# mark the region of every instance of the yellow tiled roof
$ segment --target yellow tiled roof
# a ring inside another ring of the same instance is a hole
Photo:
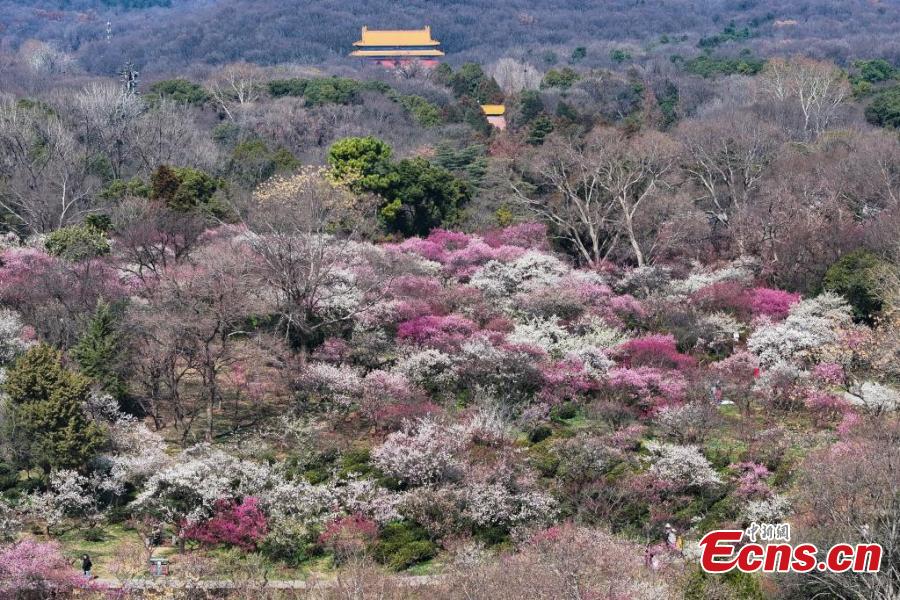
[[[355,46],[436,46],[441,43],[431,38],[430,25],[420,30],[370,30],[364,25],[361,32],[361,39],[353,44]]]
[[[499,104],[487,104],[483,105],[480,105],[485,115],[490,116],[501,116],[505,114],[505,105]]]
[[[388,57],[399,56],[412,56],[429,57],[444,56],[444,52],[434,49],[423,49],[419,50],[414,49],[410,50],[356,50],[350,53],[351,56],[362,57],[377,57],[384,56]]]

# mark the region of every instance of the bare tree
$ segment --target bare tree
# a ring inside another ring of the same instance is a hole
[[[55,113],[41,105],[31,106],[8,101],[0,103],[0,207],[31,232],[47,232],[71,223],[92,210],[92,196],[99,186],[99,181],[93,176],[85,149]]]
[[[527,89],[538,89],[543,75],[531,64],[507,57],[500,59],[488,68],[488,73],[493,77],[504,92],[508,94],[515,94]]]
[[[93,84],[74,96],[74,118],[82,140],[94,153],[107,157],[113,177],[119,179],[123,177],[123,169],[130,161],[136,145],[135,131],[140,115],[147,109],[142,101],[137,95],[126,93],[118,84]]]
[[[607,258],[615,248],[620,237],[624,235],[630,245],[633,258],[640,267],[647,262],[635,228],[635,217],[663,182],[663,178],[673,167],[677,155],[675,145],[666,135],[656,132],[648,132],[632,138],[613,128],[599,128],[582,140],[554,136],[544,147],[537,158],[534,172],[526,171],[523,179],[512,182],[514,197],[524,208],[555,226],[561,236],[572,244],[587,263],[594,264]]]
[[[836,543],[880,543],[883,552],[879,571],[875,573],[813,571],[795,578],[806,594],[843,598],[863,598],[877,600],[893,600],[900,594],[900,446],[896,422],[874,424],[864,427],[864,437],[843,443],[840,451],[824,450],[808,458],[801,472],[798,490],[799,512],[805,525],[804,538],[826,548]]]
[[[791,104],[799,110],[802,117],[802,131],[808,137],[815,137],[827,129],[837,113],[839,108],[849,95],[849,85],[843,72],[833,64],[806,58],[795,57],[791,59],[774,58],[769,61],[763,74],[764,89],[770,97],[779,102]]]
[[[260,98],[263,73],[259,67],[245,62],[240,62],[227,65],[213,77],[208,86],[215,102],[230,120],[235,120],[236,116],[235,109],[251,104]]]
[[[144,112],[136,125],[135,138],[136,169],[143,175],[147,175],[162,164],[190,166],[211,170],[216,166],[219,156],[219,152],[215,145],[196,123],[189,107],[166,100],[162,100],[150,110]]]
[[[262,186],[256,193],[257,202],[252,220],[253,228],[259,233],[252,242],[261,259],[262,277],[276,297],[276,309],[281,318],[282,330],[304,349],[316,332],[324,328],[347,322],[378,301],[391,277],[391,262],[375,249],[355,242],[356,235],[365,222],[358,199],[348,192],[329,183],[321,170],[304,170],[294,176],[274,179]]]
[[[687,121],[680,125],[677,136],[685,151],[684,169],[696,185],[698,192],[695,203],[705,211],[712,223],[728,228],[731,213],[744,208],[758,190],[760,184],[782,141],[782,137],[776,128],[743,111],[733,111],[706,119]]]

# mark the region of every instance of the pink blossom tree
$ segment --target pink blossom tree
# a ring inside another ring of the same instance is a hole
[[[83,577],[75,571],[61,553],[59,544],[55,542],[38,542],[30,538],[26,538],[5,548],[0,548],[0,598],[38,598],[61,597],[86,584]]]

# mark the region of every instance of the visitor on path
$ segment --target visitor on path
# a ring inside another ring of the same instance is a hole
[[[677,530],[670,524],[666,522],[665,529],[664,542],[669,550],[681,554],[683,547],[683,539],[677,534]]]
[[[83,554],[82,559],[82,566],[81,564],[82,571],[85,577],[91,578],[92,562],[88,554]]]

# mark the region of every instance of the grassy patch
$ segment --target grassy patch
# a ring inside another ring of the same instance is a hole
[[[113,558],[119,558],[125,553],[133,553],[136,547],[143,548],[141,537],[137,531],[127,528],[120,524],[115,524],[102,528],[100,539],[93,541],[85,540],[85,529],[75,529],[68,531],[56,539],[61,543],[64,556],[68,559],[78,561],[83,554],[89,554],[92,560],[94,574],[100,577],[113,577],[113,573],[108,570]]]

